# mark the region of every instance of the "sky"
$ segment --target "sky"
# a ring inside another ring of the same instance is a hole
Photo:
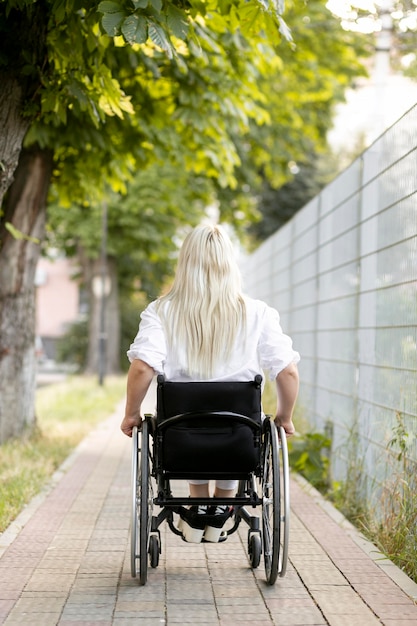
[[[390,12],[395,0],[353,0],[353,3],[346,0],[328,0],[327,7],[335,14],[342,18],[342,25],[352,30],[356,30],[366,33],[370,33],[380,29],[380,21],[375,19],[376,11],[385,9]],[[402,18],[401,22],[404,29],[408,28],[417,30],[417,0],[412,0],[415,7],[414,13],[406,16],[399,12],[392,14]],[[354,24],[357,15],[356,8],[361,9],[370,15],[359,18]]]
[[[337,106],[334,128],[328,135],[329,142],[337,149],[352,148],[360,135],[367,145],[371,144],[384,130],[390,126],[417,102],[417,83],[398,74],[394,74],[390,67],[388,54],[380,53],[375,59],[373,70],[368,80],[363,82],[361,87],[346,93],[346,103]],[[367,33],[375,32],[375,20],[371,18],[375,13],[375,6],[387,8],[391,5],[391,0],[380,0],[376,3],[370,0],[357,0],[354,5],[370,12],[371,16],[360,21],[358,30]],[[329,0],[327,6],[334,13],[347,20],[353,18],[351,3],[345,0]],[[412,19],[417,20],[417,4],[416,12]]]
[[[352,7],[352,3],[346,0],[328,0],[327,7],[335,14],[342,18],[342,24],[347,25],[349,22],[349,28],[353,30],[357,30],[361,32],[370,33],[375,31],[375,21],[372,16],[375,15],[376,9],[375,7],[376,3],[371,0],[358,0],[353,3],[355,7],[367,11],[371,16],[360,18],[355,26],[351,25],[356,16],[355,8]],[[380,5],[384,3],[382,2],[377,4]]]

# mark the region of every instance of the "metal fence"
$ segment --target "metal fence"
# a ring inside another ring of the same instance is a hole
[[[417,104],[409,111],[317,196],[295,215],[293,219],[262,244],[243,264],[246,293],[268,302],[279,310],[284,331],[292,336],[295,348],[301,353],[300,372],[301,386],[299,403],[312,430],[332,433],[332,473],[335,480],[346,480],[353,468],[364,489],[378,498],[393,472],[393,464],[417,463],[417,225]]]

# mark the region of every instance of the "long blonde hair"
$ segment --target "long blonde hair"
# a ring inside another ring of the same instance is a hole
[[[219,225],[200,225],[188,234],[180,251],[175,279],[169,292],[159,300],[158,310],[163,322],[169,345],[175,353],[179,353],[179,347],[185,349],[189,376],[198,379],[212,378],[216,365],[229,360],[238,332],[246,322],[246,313],[244,300],[241,291],[241,276],[230,239]]]

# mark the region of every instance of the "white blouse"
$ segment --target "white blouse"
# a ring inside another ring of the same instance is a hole
[[[283,333],[278,312],[262,301],[245,296],[246,312],[246,329],[238,333],[230,360],[218,364],[215,374],[211,380],[216,381],[242,381],[253,380],[255,376],[267,370],[272,381],[280,372],[291,363],[297,363],[300,359],[299,353],[293,350],[291,338]],[[168,381],[186,381],[191,379],[186,373],[186,354],[184,349],[180,354],[173,354],[168,350],[166,336],[159,316],[156,310],[156,302],[152,302],[142,313],[138,332],[127,354],[130,361],[141,359],[154,369],[157,374],[164,374]]]

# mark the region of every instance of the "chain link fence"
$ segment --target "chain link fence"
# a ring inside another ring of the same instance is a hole
[[[331,469],[333,481],[357,480],[366,495],[378,501],[393,472],[414,464],[417,469],[417,114],[417,104],[409,111],[317,196],[295,215],[293,219],[262,244],[243,264],[246,293],[264,300],[279,310],[284,331],[292,336],[295,348],[301,353],[300,371],[301,385],[299,404],[312,430],[330,433],[332,437]]]

